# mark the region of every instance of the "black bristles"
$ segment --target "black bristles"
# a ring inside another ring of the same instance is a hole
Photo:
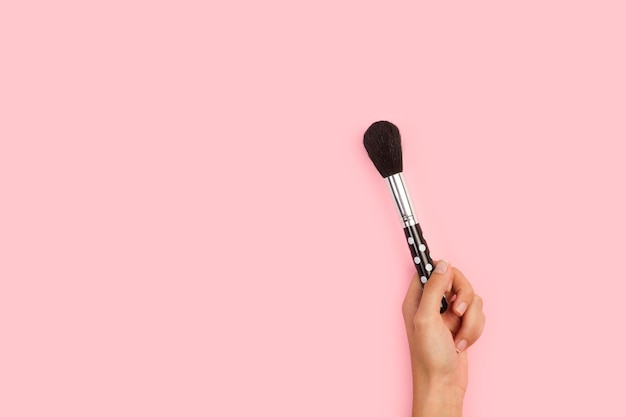
[[[365,132],[363,142],[366,150],[371,160],[383,178],[385,178],[403,171],[401,140],[399,130],[394,124],[387,121],[379,121],[372,124]]]

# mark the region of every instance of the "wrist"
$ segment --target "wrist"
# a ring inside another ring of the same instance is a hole
[[[418,383],[414,386],[413,407],[413,417],[462,417],[463,402],[465,390],[457,385],[443,382],[430,382],[428,383]]]

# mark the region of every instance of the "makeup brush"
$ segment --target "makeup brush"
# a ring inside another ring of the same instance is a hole
[[[434,268],[433,262],[430,256],[429,250],[413,208],[411,200],[403,178],[403,164],[400,132],[394,124],[387,121],[379,121],[372,124],[365,132],[363,142],[366,150],[375,167],[387,183],[395,202],[403,223],[405,236],[422,286],[427,282]],[[448,304],[444,295],[440,307],[440,313],[445,312]]]

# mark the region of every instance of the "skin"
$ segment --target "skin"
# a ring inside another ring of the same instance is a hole
[[[464,396],[467,388],[468,372],[467,350],[481,335],[485,322],[482,298],[475,294],[471,284],[459,270],[453,267],[445,260],[440,260],[423,289],[416,274],[412,279],[402,306],[410,350],[413,380],[413,417],[461,417]],[[445,293],[450,305],[444,314],[439,314],[440,300]]]

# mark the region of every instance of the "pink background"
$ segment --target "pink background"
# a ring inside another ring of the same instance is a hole
[[[147,1],[2,1],[0,15],[0,416],[409,416],[410,372],[400,305],[413,269],[391,198],[361,145],[363,131],[374,121],[387,118],[399,126],[404,139],[405,174],[434,257],[445,257],[465,272],[484,299],[487,323],[483,338],[470,350],[470,383],[464,411],[467,416],[619,415],[624,408],[624,260],[626,152],[626,9],[621,1],[330,1],[302,2],[269,0],[237,2]]]

